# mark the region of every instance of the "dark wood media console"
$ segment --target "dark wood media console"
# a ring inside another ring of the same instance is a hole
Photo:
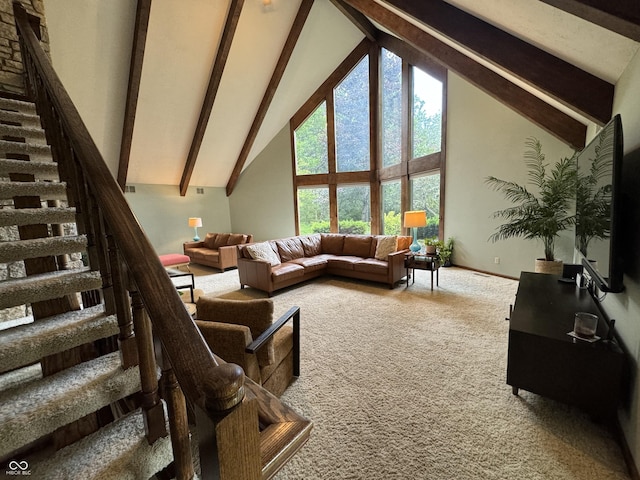
[[[507,384],[512,386],[514,395],[522,389],[582,408],[597,418],[611,418],[615,415],[620,397],[624,363],[624,354],[615,339],[609,340],[609,327],[590,294],[585,290],[577,288],[575,284],[561,283],[558,276],[523,272],[521,276],[514,307],[510,319],[507,376]],[[600,317],[596,335],[602,339],[592,343],[572,337],[566,333],[573,331],[574,313],[580,311],[594,313]]]

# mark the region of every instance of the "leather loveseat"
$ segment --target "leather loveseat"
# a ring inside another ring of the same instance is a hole
[[[248,243],[252,242],[254,236],[245,234],[215,233],[207,233],[203,241],[191,242],[187,242],[183,244],[183,248],[184,254],[190,257],[191,262],[212,267],[217,268],[224,272],[227,268],[237,267],[237,245]]]
[[[412,238],[405,236],[386,236],[339,234],[314,234],[286,238],[253,244],[238,245],[238,270],[241,288],[248,286],[265,291],[270,295],[276,290],[296,284],[322,275],[329,274],[383,283],[392,288],[405,276],[404,259]]]

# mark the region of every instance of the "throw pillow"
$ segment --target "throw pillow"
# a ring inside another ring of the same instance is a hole
[[[280,259],[277,254],[273,250],[268,242],[262,242],[253,244],[247,246],[246,249],[254,260],[261,260],[269,262],[273,266],[279,265],[281,263]]]
[[[207,233],[205,238],[204,241],[204,246],[207,248],[211,249],[215,249],[216,248],[214,245],[217,237],[217,233]]]
[[[230,234],[226,233],[219,233],[216,238],[214,244],[214,248],[217,249],[223,246],[226,246],[229,238]]]
[[[229,239],[228,237],[227,245],[236,245],[241,244],[246,242],[246,235],[242,234],[230,234]]]
[[[411,236],[399,236],[397,240],[397,250],[399,251],[408,249],[411,244],[413,240]]]
[[[397,236],[383,236],[378,238],[375,255],[375,258],[379,260],[387,260],[388,255],[396,251],[397,243]]]

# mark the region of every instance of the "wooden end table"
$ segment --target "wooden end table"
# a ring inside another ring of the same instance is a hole
[[[438,254],[421,254],[407,253],[405,256],[405,264],[407,280],[406,289],[409,285],[409,271],[412,270],[412,283],[415,283],[415,269],[431,271],[431,290],[433,290],[433,285],[434,271],[436,276],[436,286],[439,286],[439,269],[441,265]]]

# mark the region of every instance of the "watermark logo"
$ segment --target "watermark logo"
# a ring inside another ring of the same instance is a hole
[[[15,476],[27,475],[31,475],[31,471],[29,468],[29,463],[25,460],[21,461],[11,460],[8,465],[8,469],[5,471],[6,475]]]

